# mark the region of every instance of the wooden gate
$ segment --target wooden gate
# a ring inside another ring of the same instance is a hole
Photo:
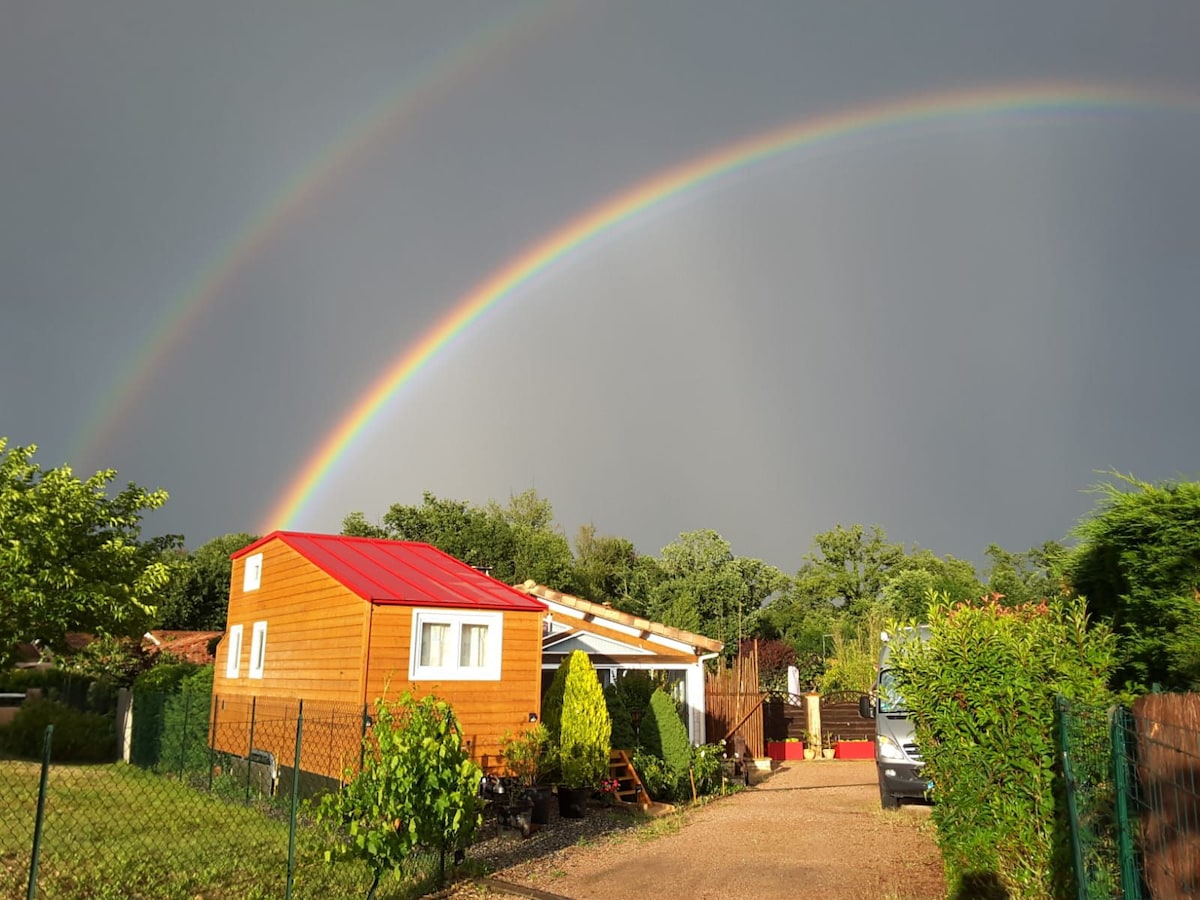
[[[747,750],[754,758],[766,757],[763,723],[763,700],[765,696],[759,689],[757,642],[750,654],[741,654],[732,661],[729,667],[706,673],[705,684],[706,732],[709,742],[722,742],[739,733],[746,742]]]

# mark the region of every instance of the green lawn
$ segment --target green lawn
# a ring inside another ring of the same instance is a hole
[[[102,765],[56,765],[51,769],[39,869],[39,897],[48,900],[105,900],[153,898],[211,900],[218,898],[282,898],[286,882],[288,839],[286,812],[267,806],[246,806],[190,787],[170,778],[124,764]],[[24,897],[27,884],[40,768],[37,764],[0,759],[0,897]],[[298,828],[294,898],[364,897],[371,878],[364,866],[356,862],[326,863],[315,832],[305,827]],[[380,898],[413,897],[417,892],[412,885],[386,879],[376,896]]]

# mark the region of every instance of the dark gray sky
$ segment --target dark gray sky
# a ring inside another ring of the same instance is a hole
[[[372,382],[489,274],[578,215],[663,170],[771,128],[932,92],[1063,82],[1174,98],[1138,107],[985,113],[868,132],[783,154],[687,193],[611,231],[502,301],[425,368],[365,430],[291,527],[334,532],[351,509],[377,518],[392,502],[418,503],[423,490],[480,503],[534,486],[551,500],[567,534],[588,520],[654,554],[681,531],[714,527],[746,554],[795,570],[815,533],[839,523],[880,523],[893,538],[979,561],[989,541],[1017,550],[1062,535],[1094,501],[1084,490],[1111,466],[1149,480],[1197,476],[1200,243],[1200,5],[1181,3],[609,3],[601,4],[216,2],[171,5],[90,0],[6,4],[0,37],[0,435],[39,446],[42,465],[119,469],[119,480],[167,488],[173,497],[150,530],[184,532],[191,547],[224,532],[259,529],[311,454]]]

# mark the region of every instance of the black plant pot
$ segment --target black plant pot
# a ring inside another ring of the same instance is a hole
[[[573,788],[559,786],[557,792],[560,816],[564,818],[580,819],[585,817],[587,803],[593,791],[591,787]]]
[[[537,786],[528,789],[526,796],[532,804],[532,823],[540,825],[549,825],[554,795],[550,787]]]

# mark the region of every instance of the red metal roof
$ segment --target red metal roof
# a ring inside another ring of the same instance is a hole
[[[359,596],[373,603],[479,609],[543,612],[547,608],[542,602],[482,573],[431,545],[424,543],[281,531],[275,531],[231,555],[233,559],[248,555],[269,541],[280,540]]]

